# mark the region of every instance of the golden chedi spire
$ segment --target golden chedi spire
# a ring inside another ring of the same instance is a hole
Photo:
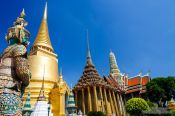
[[[32,75],[30,83],[31,91],[31,104],[33,109],[34,105],[38,99],[43,81],[43,66],[45,66],[44,85],[44,91],[46,99],[47,102],[48,100],[48,94],[53,87],[56,81],[57,83],[59,75],[58,72],[58,61],[57,54],[55,54],[51,44],[48,30],[47,19],[47,3],[46,3],[44,11],[44,15],[37,35],[33,45],[30,50],[30,54],[28,55],[29,63],[29,67]],[[24,100],[27,95],[27,92],[25,92]]]
[[[43,17],[40,27],[40,28],[37,35],[36,40],[34,42],[33,46],[44,46],[50,48],[53,52],[53,48],[51,44],[49,34],[47,20],[47,1],[46,3]]]

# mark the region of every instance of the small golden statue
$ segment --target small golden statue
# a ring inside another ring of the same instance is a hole
[[[167,105],[168,109],[168,110],[175,111],[175,102],[173,96],[172,97],[170,101],[168,101],[168,107]]]
[[[20,15],[14,23],[14,25],[8,29],[7,36],[6,34],[6,39],[9,44],[9,46],[5,49],[0,58],[0,116],[22,116],[22,102],[21,98],[25,90],[25,87],[28,86],[31,76],[29,69],[27,57],[27,46],[29,45],[29,41],[30,34],[25,28],[26,25],[27,27],[27,22],[24,20],[25,16],[24,8]]]

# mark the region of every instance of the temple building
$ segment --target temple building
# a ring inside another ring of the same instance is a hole
[[[103,77],[105,81],[109,84],[114,88],[115,88],[117,92],[118,100],[117,102],[119,102],[120,112],[121,114],[118,115],[126,115],[125,112],[125,98],[126,86],[125,82],[128,77],[126,74],[122,74],[119,69],[117,63],[117,61],[115,55],[112,51],[110,51],[109,56],[110,72],[108,76],[108,77],[103,76],[105,77]]]
[[[66,107],[68,115],[69,116],[78,116],[76,114],[76,110],[77,108],[75,104],[74,95],[72,91],[72,89],[71,87],[70,94],[68,100],[67,107]]]
[[[151,79],[150,75],[149,74],[149,73],[145,75],[141,75],[141,73],[138,74],[138,75],[127,79],[126,83],[127,87],[127,90],[125,94],[126,94],[125,97],[126,95],[126,100],[127,100],[134,97],[141,97],[146,99],[145,92],[146,94],[146,85]]]
[[[70,90],[64,79],[63,80],[62,70],[60,70],[60,75],[57,82],[56,82],[54,86],[51,90],[49,94],[50,101],[51,105],[51,111],[53,114],[53,116],[66,116],[66,107],[68,99],[68,96],[70,92],[69,90]]]
[[[118,67],[114,53],[111,50],[110,55],[110,73],[108,77],[109,78],[105,78],[110,84],[111,82],[111,85],[117,86],[122,93],[125,93],[123,94],[122,94],[125,104],[127,100],[134,97],[140,97],[145,98],[146,86],[146,85],[151,79],[150,75],[148,74],[150,73],[144,74],[146,75],[141,75],[141,73],[140,73],[136,76],[132,77],[128,77],[128,76],[129,75],[120,73],[120,71]]]
[[[46,2],[44,13],[44,15],[41,23],[40,28],[37,35],[33,45],[32,45],[29,56],[28,55],[29,63],[29,67],[32,74],[32,77],[30,83],[31,101],[31,105],[33,109],[34,105],[36,102],[39,95],[42,83],[42,80],[43,68],[45,64],[45,82],[44,80],[45,86],[44,90],[45,92],[46,99],[48,102],[48,95],[50,91],[53,87],[55,83],[56,82],[57,82],[59,77],[58,72],[58,61],[56,53],[55,53],[51,43],[50,40],[47,22],[47,4]],[[24,100],[26,99],[27,95],[28,89],[26,89]]]
[[[123,92],[125,92],[127,88],[127,86],[126,82],[128,78],[128,75],[124,74],[121,73],[118,67],[117,62],[115,55],[111,50],[109,56],[110,69],[110,73],[108,77],[110,80],[111,78],[111,80],[114,84],[115,85]]]
[[[30,83],[30,99],[31,107],[33,111],[32,116],[39,116],[39,115],[43,116],[48,115],[48,111],[50,111],[49,115],[51,116],[53,112],[53,116],[65,116],[66,114],[66,105],[69,92],[69,88],[63,78],[62,74],[61,72],[59,76],[58,69],[58,61],[56,53],[55,53],[50,40],[47,22],[47,2],[45,6],[44,14],[38,33],[34,42],[34,43],[31,48],[30,53],[28,56],[29,63],[29,67],[32,74],[32,77]],[[25,92],[25,93],[22,100],[27,101],[27,99],[29,87],[28,87]],[[44,71],[44,82],[43,80],[43,69]],[[42,87],[43,83],[44,83],[44,87]]]
[[[86,63],[83,73],[78,82],[75,86],[74,89],[76,105],[78,108],[77,107],[77,112],[80,111],[82,111],[83,115],[86,115],[88,112],[93,111],[101,111],[105,113],[106,115],[107,116],[113,116],[111,115],[120,116],[125,116],[125,112],[124,105],[121,94],[123,93],[118,89],[118,87],[113,85],[106,80],[104,79],[106,78],[101,78],[94,65],[92,61],[91,56],[89,45],[88,43],[88,51]]]
[[[169,100],[167,106],[168,110],[175,111],[175,102],[173,98],[173,95],[170,101]]]
[[[23,109],[23,113],[22,111],[23,116],[30,116],[30,115],[33,111],[31,107],[30,98],[30,89],[29,89],[27,98],[26,99]]]
[[[52,116],[51,112],[50,111],[50,107],[47,101],[45,95],[44,84],[44,80],[45,76],[44,78],[45,74],[45,67],[44,65],[44,70],[43,77],[42,86],[40,90],[39,97],[38,95],[37,102],[35,104],[33,111],[31,114],[31,116]]]

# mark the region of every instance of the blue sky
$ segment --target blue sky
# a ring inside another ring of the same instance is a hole
[[[75,84],[82,74],[86,61],[87,48],[86,43],[86,29],[89,29],[89,36],[92,59],[100,75],[108,75],[109,71],[109,54],[110,48],[115,53],[119,67],[121,72],[128,73],[131,77],[138,74],[141,70],[145,75],[150,69],[152,77],[161,76],[175,75],[175,6],[175,0],[48,0],[48,22],[51,41],[55,51],[58,55],[59,63],[59,68],[62,67],[65,80],[70,84]],[[29,24],[27,27],[31,34],[31,46],[35,38],[39,28],[43,14],[45,0],[2,0],[0,6],[0,53],[7,45],[4,38],[8,28],[12,25],[23,8],[25,8],[27,17],[26,18]]]

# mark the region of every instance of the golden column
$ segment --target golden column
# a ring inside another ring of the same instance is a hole
[[[66,108],[65,103],[65,99],[66,95],[65,97],[66,92],[69,93],[69,89],[65,81],[63,80],[62,73],[60,73],[60,76],[57,83],[54,85],[54,87],[49,94],[49,96],[51,103],[52,108],[51,111],[53,112],[53,116],[66,116],[66,112],[65,109]]]
[[[85,100],[84,97],[85,99],[84,94],[84,88],[82,88],[82,112],[84,116],[85,114]]]
[[[87,112],[92,111],[92,105],[91,98],[90,87],[88,85],[88,109],[89,111]]]
[[[65,92],[63,91],[61,92],[59,88],[55,88],[53,89],[52,89],[49,95],[51,103],[52,108],[51,112],[52,110],[53,116],[66,116],[65,107]]]
[[[125,116],[125,109],[122,97],[121,93],[119,96],[120,96],[120,100],[121,102],[123,114]]]
[[[124,114],[122,113],[122,109],[120,99],[118,93],[116,94],[117,96],[117,102],[119,107],[119,111],[120,115]]]
[[[102,92],[102,87],[100,85],[99,89],[100,91],[100,95],[102,102],[102,112],[104,112],[104,101],[103,103],[104,100]]]
[[[104,96],[106,108],[105,107],[106,111],[106,115],[110,114],[109,113],[108,104],[107,98],[106,89],[104,87]]]
[[[114,91],[111,93],[113,94],[113,98],[115,106],[116,112],[116,116],[120,116],[118,109],[118,108],[115,95]]]
[[[94,98],[94,100],[95,104],[94,102],[95,107],[94,111],[98,111],[98,104],[97,97],[96,86],[93,86]]]
[[[112,111],[112,115],[114,113],[115,115],[115,111],[113,103],[114,103],[111,96],[111,90],[107,90],[109,91],[110,103]]]

